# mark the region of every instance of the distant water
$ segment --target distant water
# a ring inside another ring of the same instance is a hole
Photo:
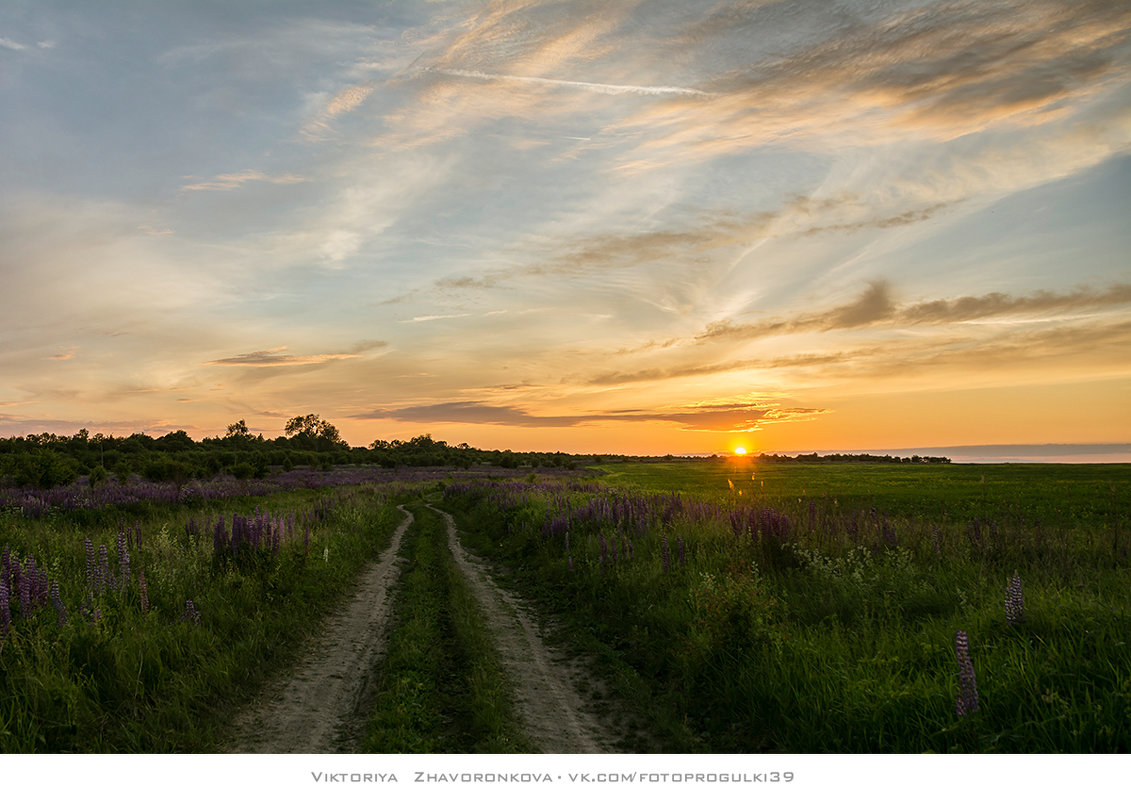
[[[903,457],[916,455],[925,456],[945,456],[958,463],[1131,463],[1131,443],[1056,443],[1052,444],[1018,444],[939,446],[905,449],[887,449],[867,450],[863,452]]]
[[[816,450],[821,456],[835,453],[885,455],[901,457],[922,456],[946,457],[957,463],[1050,463],[1073,464],[1131,463],[1131,443],[1054,443],[1050,444],[1005,444],[983,445],[930,446],[896,449],[874,448],[843,449],[838,451]],[[783,455],[796,456],[813,450],[801,451],[786,451]],[[679,456],[710,456],[710,453],[686,453]]]

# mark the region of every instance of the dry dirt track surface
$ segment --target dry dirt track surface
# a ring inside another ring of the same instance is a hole
[[[260,700],[241,713],[234,723],[235,734],[225,750],[231,753],[338,753],[353,751],[364,732],[364,699],[369,688],[373,666],[384,653],[391,600],[391,590],[399,576],[401,560],[397,557],[402,537],[413,521],[413,515],[402,507],[398,507],[406,516],[395,531],[390,545],[378,561],[364,572],[354,598],[329,620],[320,636],[311,646],[308,656],[291,676],[268,687]]]
[[[464,550],[458,539],[458,532],[452,516],[430,506],[446,520],[449,547],[469,587],[478,601],[513,689],[516,707],[523,720],[525,732],[543,753],[607,753],[612,751],[615,740],[590,710],[591,705],[576,689],[578,674],[565,659],[548,648],[534,623],[511,595],[497,585],[486,570],[482,561]]]
[[[402,538],[414,519],[411,513],[398,506],[405,515],[382,558],[364,573],[354,598],[328,621],[320,636],[311,643],[306,657],[291,675],[273,683],[233,721],[233,735],[224,750],[230,753],[298,753],[321,754],[354,752],[362,741],[374,667],[384,654],[393,593],[404,559],[397,556]],[[615,739],[601,724],[575,686],[584,675],[547,647],[535,624],[514,599],[492,579],[482,561],[462,548],[453,519],[447,513],[433,509],[445,519],[450,550],[480,608],[514,692],[515,704],[529,738],[543,753],[605,753],[613,751]]]

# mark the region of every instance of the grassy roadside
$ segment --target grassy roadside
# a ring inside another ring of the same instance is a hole
[[[666,690],[653,682],[626,657],[623,638],[608,638],[605,624],[594,618],[588,604],[569,593],[561,581],[544,582],[540,571],[529,571],[512,561],[499,558],[499,533],[483,526],[479,517],[455,506],[447,507],[457,522],[465,548],[482,556],[489,555],[501,569],[494,574],[495,579],[510,592],[534,602],[531,610],[553,624],[544,626],[548,643],[582,659],[590,666],[602,689],[597,692],[613,703],[606,703],[602,713],[623,736],[617,747],[627,753],[692,753],[704,750],[703,743],[690,726],[685,710],[665,698]]]
[[[0,752],[170,753],[215,751],[226,732],[231,709],[248,697],[275,670],[285,667],[294,657],[295,647],[350,587],[359,569],[386,548],[399,516],[383,490],[357,487],[326,492],[294,492],[252,499],[234,499],[212,509],[209,523],[185,526],[190,514],[180,508],[133,518],[125,513],[113,529],[77,528],[66,519],[27,521],[8,515],[0,524],[5,590],[11,587],[0,622]],[[267,537],[260,545],[217,551],[213,531],[219,519],[232,531],[236,515]]]
[[[840,509],[836,497],[773,508],[734,493],[719,503],[701,495],[602,490],[590,484],[530,481],[451,485],[444,503],[459,521],[465,545],[504,568],[521,594],[539,603],[576,651],[593,653],[608,682],[643,715],[665,750],[725,752],[1126,752],[1129,742],[1126,723],[1131,710],[1127,555],[1118,536],[1125,516],[1062,516],[1054,527],[1013,517],[973,520]],[[1087,499],[1063,491],[1058,501],[1067,508],[1086,507]]]
[[[379,676],[376,702],[362,750],[371,753],[528,753],[531,749],[514,714],[507,685],[478,606],[461,577],[446,542],[446,530],[442,519],[421,503],[409,505],[416,521],[406,534],[403,550],[410,562],[402,576],[394,608],[396,623],[390,635],[386,657]]]

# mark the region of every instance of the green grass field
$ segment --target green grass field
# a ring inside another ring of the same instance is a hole
[[[302,638],[346,595],[354,576],[386,546],[398,518],[396,502],[410,503],[417,520],[402,545],[405,558],[386,659],[375,667],[379,690],[365,747],[379,751],[527,751],[487,629],[455,570],[437,517],[419,501],[438,502],[457,516],[464,545],[494,563],[501,579],[554,622],[559,644],[589,659],[610,696],[639,719],[638,749],[683,752],[1021,752],[1121,753],[1131,750],[1131,492],[1131,465],[992,465],[760,464],[734,461],[608,463],[586,471],[478,479],[458,471],[412,485],[344,487],[211,502],[25,519],[16,509],[0,514],[0,752],[154,752],[215,750],[232,710],[296,658]],[[964,654],[955,644],[961,630],[969,643]]]
[[[610,678],[674,750],[729,752],[1125,752],[1131,745],[1131,587],[1127,537],[1129,466],[766,465],[743,462],[605,463],[594,472],[612,486],[542,483],[532,476],[525,487],[450,487],[447,495],[472,545],[507,569],[517,587],[538,600],[546,614],[569,621],[572,647],[596,656]],[[966,631],[976,687],[963,691],[955,637]],[[977,690],[978,710],[959,715],[958,697]],[[1015,574],[1022,592],[1012,612],[1006,606],[1007,587]]]
[[[739,492],[755,502],[787,506],[800,500],[834,498],[843,508],[862,509],[875,508],[893,515],[918,516],[941,521],[959,521],[977,517],[997,520],[1020,519],[1034,525],[1087,529],[1121,525],[1125,530],[1131,518],[1131,465],[992,464],[988,465],[954,464],[762,464],[749,457],[716,461],[629,462],[598,465],[590,470],[612,484],[646,490],[684,492],[707,498]]]

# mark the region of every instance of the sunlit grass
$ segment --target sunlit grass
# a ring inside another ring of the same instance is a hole
[[[626,490],[633,469],[613,465],[622,489],[560,483],[448,488],[448,502],[460,515],[466,541],[507,567],[509,575],[547,611],[570,621],[574,646],[600,654],[604,666],[676,750],[825,752],[1016,751],[1122,751],[1131,744],[1125,723],[1131,713],[1131,657],[1124,632],[1131,630],[1131,583],[1127,550],[1116,535],[1127,522],[1126,508],[1110,501],[1126,489],[1128,470],[1082,471],[1074,484],[1071,472],[1052,467],[1046,476],[1057,495],[1036,498],[1043,519],[1016,504],[1021,491],[1009,471],[975,484],[924,481],[920,466],[862,472],[849,495],[794,493],[799,481],[828,488],[851,477],[849,471],[823,476],[826,465],[771,475],[781,491],[776,505],[726,488],[727,473],[713,466],[699,473],[683,464],[641,467],[640,474],[666,486],[683,473],[683,493]],[[954,639],[966,631],[979,700],[977,711],[959,716],[960,670]],[[1024,585],[1024,614],[1018,619],[1010,600],[1015,574]],[[977,517],[962,513],[960,486],[980,508]],[[685,545],[684,559],[675,557],[677,541]],[[1023,476],[1039,480],[1042,472],[1029,470]],[[1105,506],[1088,512],[1097,496]]]

